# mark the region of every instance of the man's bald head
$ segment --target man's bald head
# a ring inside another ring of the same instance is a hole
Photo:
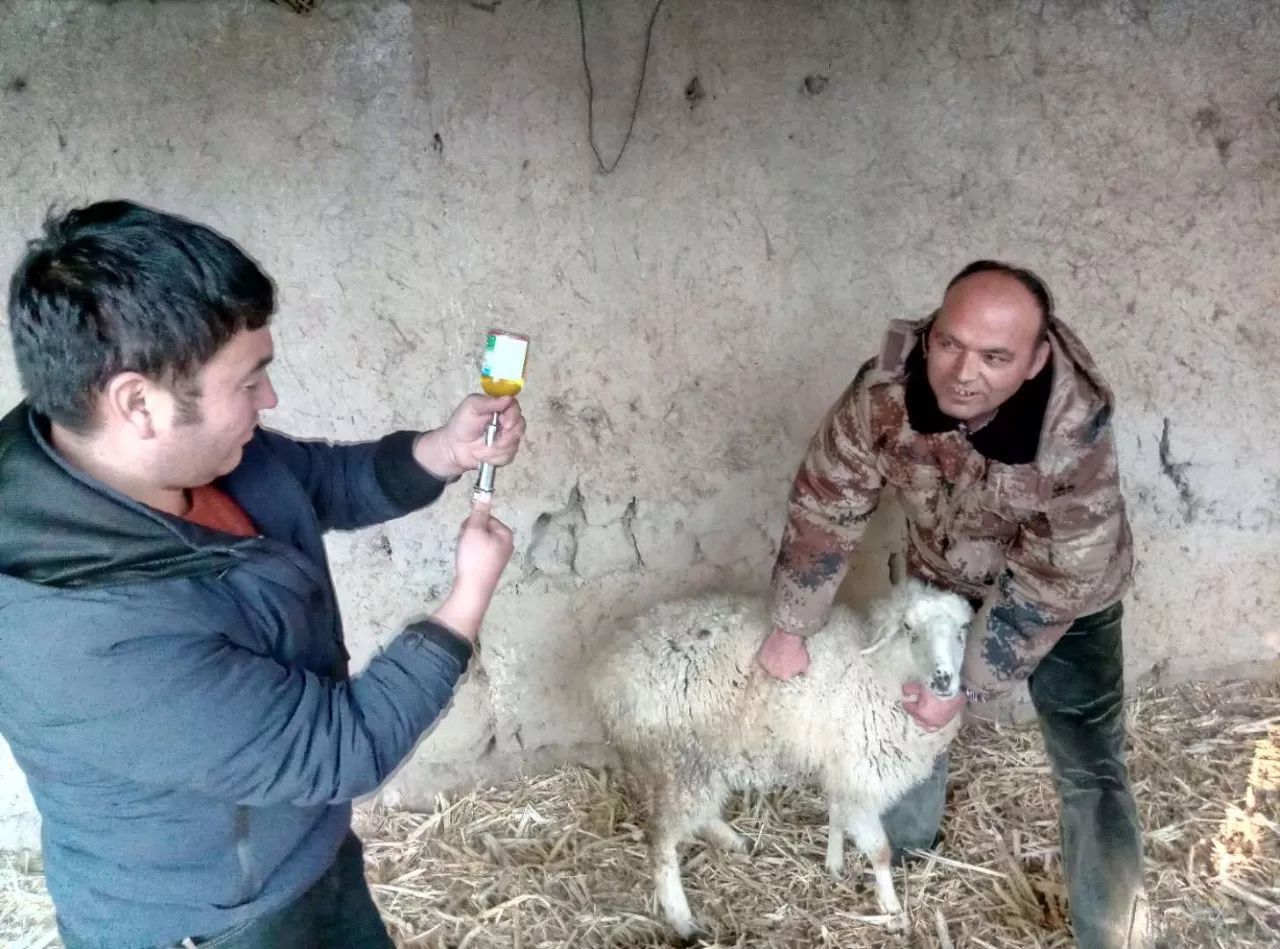
[[[1043,341],[1047,336],[1053,316],[1053,300],[1047,285],[1033,272],[1025,268],[1020,268],[995,260],[982,259],[970,263],[951,279],[946,288],[948,293],[958,284],[968,279],[988,275],[981,282],[986,288],[998,287],[1002,276],[1005,281],[1012,281],[1022,288],[1035,302],[1039,316],[1037,341]]]
[[[928,378],[942,412],[952,417],[976,423],[989,416],[1042,368],[1051,353],[1047,337],[1052,317],[1052,300],[1042,281],[1029,271],[985,259],[969,265],[949,283],[941,306],[926,336],[926,366]]]

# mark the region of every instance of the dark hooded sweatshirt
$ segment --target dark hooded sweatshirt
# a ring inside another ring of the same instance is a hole
[[[0,731],[26,775],[41,817],[47,883],[64,927],[102,949],[173,944],[188,936],[211,934],[279,908],[308,888],[329,867],[350,825],[350,800],[378,788],[444,710],[471,656],[471,645],[435,623],[412,624],[353,678],[348,676],[341,620],[322,540],[324,531],[355,529],[401,516],[435,501],[445,486],[413,462],[411,432],[399,432],[373,443],[334,447],[258,430],[236,469],[217,484],[245,509],[262,536],[241,539],[142,506],[68,466],[49,446],[45,424],[24,403],[0,420]]]

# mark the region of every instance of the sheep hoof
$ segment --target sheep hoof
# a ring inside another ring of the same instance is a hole
[[[838,881],[842,879],[843,875],[843,860],[832,860],[828,859],[825,864],[827,871],[833,880]]]
[[[685,949],[690,949],[713,941],[710,932],[695,923],[681,928],[674,937],[670,940],[670,944]]]
[[[891,916],[885,926],[886,930],[897,933],[904,932],[908,929],[908,922],[906,913],[902,912]]]
[[[718,820],[709,823],[698,831],[698,836],[714,847],[732,853],[749,853],[749,839],[736,832],[727,823]]]

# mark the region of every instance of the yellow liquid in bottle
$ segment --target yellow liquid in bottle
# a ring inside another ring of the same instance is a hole
[[[515,396],[523,388],[527,354],[528,339],[522,335],[493,330],[487,334],[485,355],[481,369],[481,382],[484,392],[493,397]]]
[[[523,389],[523,379],[499,379],[486,376],[482,376],[481,385],[484,392],[488,395],[494,397],[514,396]]]

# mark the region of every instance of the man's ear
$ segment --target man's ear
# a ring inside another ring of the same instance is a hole
[[[107,421],[129,426],[139,438],[150,438],[155,436],[155,424],[151,413],[153,406],[149,403],[154,401],[157,391],[151,380],[136,372],[122,372],[111,378],[104,389],[100,404],[102,412]]]
[[[1037,375],[1044,367],[1051,354],[1051,346],[1048,340],[1044,339],[1038,344],[1035,356],[1032,364],[1025,378],[1030,379]]]

